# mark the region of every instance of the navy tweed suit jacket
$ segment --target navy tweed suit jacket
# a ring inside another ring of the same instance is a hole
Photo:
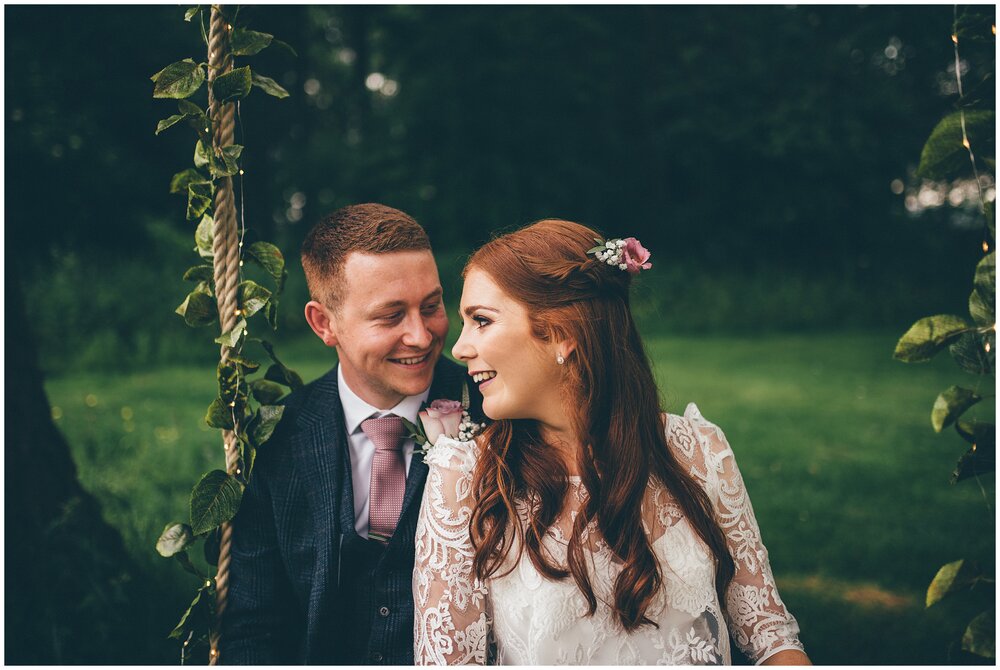
[[[353,533],[354,515],[349,453],[336,369],[287,396],[284,415],[271,439],[260,449],[238,513],[233,522],[229,593],[222,623],[220,656],[223,664],[341,664],[362,662],[345,657],[335,641],[347,618],[361,614],[347,611],[339,592],[340,550],[344,533]],[[469,386],[473,417],[480,417],[481,397],[466,373],[466,369],[442,356],[435,368],[429,399],[460,399],[461,383]],[[413,533],[428,469],[417,454],[410,466],[398,530]],[[401,626],[412,620],[413,604],[409,579],[402,583],[388,583],[386,597],[391,610],[389,625]],[[412,622],[406,649],[386,649],[385,661],[412,664]],[[398,531],[390,542],[403,542]]]

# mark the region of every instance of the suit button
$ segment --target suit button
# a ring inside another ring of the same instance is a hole
[[[371,656],[371,660],[376,663],[380,663],[383,659],[383,655],[382,654],[378,652],[374,652]]]
[[[383,617],[387,617],[390,613],[390,609],[386,606],[382,606],[379,610],[379,614]]]

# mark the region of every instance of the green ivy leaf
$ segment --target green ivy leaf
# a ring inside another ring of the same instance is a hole
[[[946,427],[952,423],[970,407],[979,402],[983,398],[971,390],[953,385],[940,394],[936,400],[931,415],[932,426],[936,432],[940,432]]]
[[[277,281],[279,281],[284,271],[285,262],[282,253],[278,247],[267,242],[259,241],[253,243],[247,248],[246,257],[260,266]]]
[[[278,327],[277,318],[278,298],[273,294],[264,307],[264,313],[265,319],[272,329],[276,331]]]
[[[196,6],[186,10],[184,18],[185,22],[190,22],[194,16],[196,16],[200,11],[200,6]]]
[[[205,79],[205,73],[201,66],[189,58],[169,65],[151,77],[154,84],[153,98],[169,98],[180,99],[189,97],[200,88]]]
[[[232,348],[236,347],[240,338],[246,330],[247,323],[245,319],[241,317],[237,321],[231,330],[221,335],[213,341],[217,343]]]
[[[222,470],[214,470],[205,474],[192,491],[190,503],[192,531],[197,535],[205,533],[233,518],[238,510],[242,494],[242,487],[236,479]]]
[[[300,388],[303,384],[302,378],[294,371],[279,363],[274,363],[269,367],[265,373],[265,379],[270,380],[289,387],[293,389]]]
[[[287,43],[279,39],[272,39],[272,45],[280,47],[288,51],[293,57],[299,56],[293,47]]]
[[[977,571],[974,565],[962,559],[943,565],[939,570],[929,586],[926,595],[926,608],[932,606],[947,596],[962,590],[966,590],[976,582]]]
[[[164,557],[169,558],[182,551],[194,541],[194,536],[189,525],[181,523],[167,523],[156,544],[156,549],[159,554]]]
[[[218,178],[236,175],[239,171],[239,166],[237,161],[241,154],[243,149],[242,145],[231,145],[223,148],[221,154],[217,156],[213,153],[210,158],[210,170],[214,178]]]
[[[977,265],[974,280],[974,288],[969,301],[970,314],[975,322],[982,327],[995,324],[995,297],[996,293],[995,272],[995,251],[983,257]]]
[[[208,166],[210,163],[211,157],[213,153],[210,147],[210,143],[206,144],[203,140],[199,139],[196,143],[193,160],[195,167],[202,168]]]
[[[243,374],[247,374],[255,372],[261,366],[258,362],[237,354],[231,353],[230,354],[227,359],[232,364],[238,365]]]
[[[220,398],[217,397],[213,400],[208,409],[205,418],[206,424],[211,427],[222,430],[231,430],[234,428],[233,417],[233,408]]]
[[[976,616],[969,624],[963,635],[962,642],[962,649],[971,653],[987,658],[995,658],[995,611],[987,610]]]
[[[160,133],[187,118],[189,116],[185,114],[179,114],[177,115],[173,115],[165,119],[160,120],[155,131],[155,135],[159,135]]]
[[[280,405],[263,405],[259,408],[257,417],[250,429],[251,439],[253,444],[258,447],[265,443],[271,437],[283,414],[286,406]]]
[[[989,374],[994,368],[995,358],[995,333],[991,332],[984,334],[973,332],[967,333],[963,335],[949,347],[949,352],[958,365],[967,372],[977,375]],[[988,343],[990,347],[990,351],[985,350]]]
[[[212,84],[212,88],[215,99],[221,104],[246,97],[250,92],[252,85],[251,67],[245,66],[233,70],[216,78]]]
[[[245,407],[247,389],[245,375],[241,375],[240,367],[234,362],[228,359],[220,361],[217,367],[217,377],[219,392],[219,396],[226,404],[235,401],[240,408]],[[242,417],[242,411],[238,414]]]
[[[258,87],[267,94],[280,99],[289,97],[288,91],[281,86],[273,79],[256,73],[252,73],[252,85]]]
[[[212,266],[206,265],[198,265],[190,268],[185,272],[182,279],[186,281],[213,282],[214,280],[214,270]]]
[[[963,146],[961,120],[961,112],[955,112],[942,119],[934,129],[923,148],[917,174],[921,177],[938,180],[951,179],[972,173],[968,150]],[[995,113],[989,110],[965,110],[966,132],[973,147],[995,146]]]
[[[250,280],[245,280],[239,284],[238,291],[238,297],[240,306],[246,318],[255,314],[263,308],[271,296],[271,291]]]
[[[955,425],[956,430],[963,439],[973,446],[960,458],[952,475],[951,482],[956,483],[973,476],[995,471],[995,425],[991,423],[958,420]]]
[[[249,384],[252,395],[257,401],[263,405],[271,405],[277,402],[285,393],[284,387],[272,381],[265,379],[258,379],[253,381]]]
[[[930,360],[936,353],[972,328],[962,317],[951,315],[937,315],[930,317],[926,317],[915,322],[898,342],[894,354],[894,358],[906,362],[920,362]]]
[[[986,474],[995,471],[995,443],[985,443],[981,444],[975,444],[959,459],[953,472],[950,481],[954,484],[974,476]]]
[[[203,216],[208,209],[212,204],[213,188],[212,183],[190,183],[187,188],[188,196],[187,220],[195,220]]]
[[[255,55],[270,45],[273,39],[273,35],[237,27],[233,32],[231,39],[231,48],[233,56],[244,56]]]
[[[186,639],[188,631],[205,629],[210,625],[212,618],[212,613],[210,605],[211,597],[202,598],[203,593],[207,590],[205,586],[202,586],[185,612],[177,625],[169,635],[169,639]]]
[[[210,259],[214,258],[214,220],[210,215],[205,215],[201,220],[195,232],[195,241],[196,245],[195,249],[202,258]]]
[[[207,534],[203,548],[203,552],[206,563],[217,566],[220,554],[221,544],[221,527]]]
[[[188,186],[195,183],[204,184],[211,183],[197,170],[192,168],[188,168],[174,175],[171,180],[170,189],[170,193],[188,193]]]
[[[174,312],[181,315],[189,326],[196,327],[208,325],[215,321],[217,316],[216,302],[212,297],[201,291],[192,291]]]

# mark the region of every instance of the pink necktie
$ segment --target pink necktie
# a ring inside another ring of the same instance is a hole
[[[370,483],[369,510],[369,537],[387,543],[394,531],[401,512],[406,482],[405,462],[402,450],[403,425],[401,417],[388,415],[384,417],[367,419],[361,422],[362,429],[375,446],[375,452]]]

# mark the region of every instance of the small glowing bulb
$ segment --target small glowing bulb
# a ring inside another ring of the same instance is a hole
[[[986,352],[990,352],[991,348],[990,343],[988,342],[986,342],[984,347]]]
[[[243,267],[244,263],[242,260],[239,262],[239,266],[242,267]]]
[[[242,169],[240,169],[239,173],[241,176],[245,174],[244,170]]]
[[[974,443],[972,446],[971,451],[974,452],[977,450],[977,445]]]
[[[963,145],[966,149],[970,149],[970,144],[968,139],[967,137],[963,137]]]
[[[958,45],[958,38],[957,34],[952,34],[951,38],[954,44]]]
[[[992,34],[995,35],[996,35],[996,28],[995,24],[993,25],[992,26]]]
[[[226,26],[228,30],[232,30],[232,26],[231,24],[227,24],[227,26]]]
[[[206,580],[205,582],[205,586],[207,587],[211,586],[211,582],[210,580]]]
[[[229,403],[230,408],[231,407],[235,407],[235,401],[233,401]]]
[[[984,253],[987,253],[989,250],[989,246],[988,242],[984,241],[982,244],[982,248]]]
[[[243,247],[243,243],[241,240],[238,245],[239,247]]]
[[[237,475],[241,474],[241,470],[239,469],[237,469],[236,472]]]
[[[241,314],[241,310],[238,308],[234,310],[234,315],[238,315],[237,316]]]

